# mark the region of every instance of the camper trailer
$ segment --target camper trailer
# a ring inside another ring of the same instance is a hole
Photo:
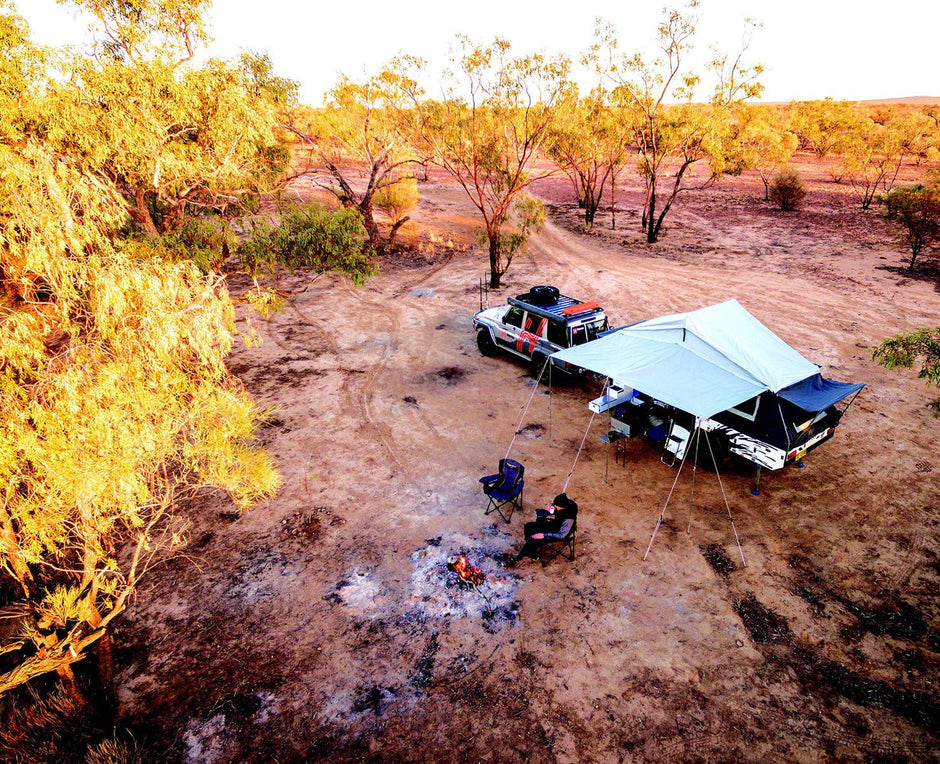
[[[556,353],[550,358],[589,370],[611,380],[603,395],[588,404],[593,413],[610,412],[610,438],[645,436],[662,445],[664,462],[680,461],[687,455],[701,466],[718,469],[729,454],[736,454],[759,466],[775,471],[797,461],[832,437],[844,411],[864,385],[823,379],[818,368],[770,331],[734,300],[695,311],[653,319],[612,331],[593,342]]]
[[[607,395],[588,404],[595,413],[610,412],[610,431],[614,438],[643,435],[660,444],[663,450],[663,460],[672,463],[683,458],[687,449],[691,448],[689,455],[698,465],[711,469],[719,468],[729,454],[736,454],[760,467],[775,470],[802,459],[806,454],[832,437],[843,412],[833,404],[820,411],[806,411],[773,393],[766,393],[710,417],[699,420],[698,425],[709,437],[695,442],[696,416],[637,391],[624,392],[624,386],[614,382],[611,386],[616,396]]]

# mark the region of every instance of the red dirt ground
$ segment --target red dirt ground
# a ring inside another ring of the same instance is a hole
[[[759,498],[750,496],[752,470],[740,463],[722,476],[748,567],[742,567],[717,481],[699,472],[693,493],[684,471],[647,562],[641,559],[675,474],[648,443],[631,440],[623,466],[604,449],[602,421],[594,421],[568,491],[581,505],[577,559],[503,570],[498,562],[519,545],[523,522],[562,487],[590,417],[585,403],[599,392],[589,385],[537,390],[511,454],[526,464],[525,511],[506,523],[485,514],[478,477],[496,469],[534,385],[523,366],[505,357],[481,358],[470,325],[486,260],[473,242],[474,212],[460,190],[437,175],[421,185],[422,198],[410,235],[417,252],[381,263],[381,274],[359,288],[337,276],[281,275],[278,286],[296,293],[285,309],[268,319],[251,318],[263,344],[234,352],[229,367],[273,414],[259,437],[277,461],[286,483],[275,499],[239,517],[222,498],[210,494],[189,508],[193,526],[188,554],[157,571],[116,635],[120,714],[157,759],[190,762],[411,761],[573,762],[746,761],[940,762],[940,601],[939,423],[925,407],[933,392],[912,371],[887,372],[871,360],[871,347],[899,331],[940,324],[940,272],[909,274],[889,224],[875,212],[862,213],[847,187],[833,183],[823,166],[806,163],[810,192],[801,211],[784,214],[763,201],[761,184],[749,175],[679,199],[660,244],[647,246],[637,230],[639,189],[624,182],[615,232],[604,212],[593,234],[583,234],[564,178],[541,182],[536,191],[550,202],[550,222],[515,262],[491,305],[536,283],[554,283],[566,293],[601,301],[617,325],[734,298],[833,378],[868,383],[832,440],[808,456],[805,468],[764,475]],[[457,587],[445,567],[446,556],[463,551],[488,577],[480,591]]]

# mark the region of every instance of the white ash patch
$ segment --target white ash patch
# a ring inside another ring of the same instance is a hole
[[[340,600],[347,608],[362,612],[374,610],[376,605],[376,598],[380,595],[381,589],[368,570],[355,568],[346,575],[337,585],[336,592]]]
[[[269,721],[280,712],[277,696],[272,692],[265,690],[256,692],[234,694],[222,699],[204,719],[191,718],[181,737],[184,748],[182,761],[194,764],[213,764],[217,762],[228,762],[237,760],[238,738],[244,731],[246,724],[261,725]]]
[[[516,599],[519,578],[501,567],[499,563],[507,559],[507,538],[493,531],[488,539],[475,539],[459,533],[430,540],[427,546],[414,552],[411,557],[415,567],[411,578],[413,611],[426,618],[470,618],[483,620],[490,629],[515,621],[519,603]],[[448,558],[464,553],[469,564],[483,571],[485,579],[480,586],[465,584],[448,566]]]
[[[375,580],[371,571],[360,566],[347,571],[330,592],[323,597],[325,601],[341,605],[348,609],[351,615],[373,618],[379,617],[385,614],[385,588]]]
[[[215,764],[215,762],[228,761],[232,752],[232,741],[226,729],[226,715],[222,713],[216,713],[206,721],[191,719],[182,736],[182,741],[184,746],[183,761],[189,764]]]
[[[277,550],[263,549],[242,561],[237,572],[230,576],[227,582],[226,593],[228,597],[241,600],[245,606],[255,606],[262,602],[276,597],[296,586],[299,577],[303,571],[303,565],[298,561],[290,559]]]

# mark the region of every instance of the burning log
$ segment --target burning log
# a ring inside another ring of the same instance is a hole
[[[478,568],[471,566],[463,553],[458,555],[449,557],[447,563],[449,568],[456,573],[463,582],[476,586],[481,585],[485,579],[484,573]]]

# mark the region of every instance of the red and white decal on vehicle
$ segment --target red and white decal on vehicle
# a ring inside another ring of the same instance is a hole
[[[532,351],[536,345],[539,338],[535,335],[527,331],[522,331],[516,341],[516,351],[528,353]]]
[[[535,333],[528,331],[532,326],[532,320],[530,316],[526,322],[526,327],[520,334],[516,342],[516,350],[520,352],[532,353],[545,329],[548,319],[542,318],[537,327]]]

